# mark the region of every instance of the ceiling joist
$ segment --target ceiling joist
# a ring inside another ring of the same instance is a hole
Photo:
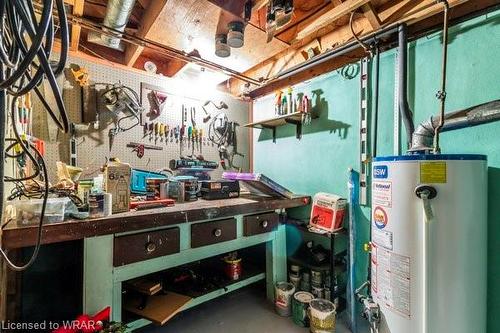
[[[73,51],[78,51],[79,44],[81,32],[81,27],[78,25],[72,25],[71,30],[71,39],[70,49]],[[80,17],[83,15],[84,9],[84,0],[72,0],[71,2],[72,10],[72,14],[75,16]]]
[[[340,18],[354,11],[363,5],[368,3],[371,0],[348,0],[337,6],[333,6],[327,10],[321,10],[319,15],[315,15],[314,14],[315,18],[306,22],[302,22],[299,27],[296,38],[300,40],[317,33],[322,29],[326,27]]]
[[[137,37],[144,38],[146,39],[151,38],[150,33],[151,28],[161,14],[168,15],[162,12],[169,0],[153,0],[155,1],[150,1],[146,8],[143,16],[143,20],[140,24],[139,28],[136,34]],[[141,54],[144,48],[141,46],[129,44],[125,51],[124,62],[127,66],[132,67]]]
[[[405,22],[411,25],[442,12],[443,4],[436,4],[435,0],[405,0],[397,3],[389,2],[378,9],[379,20],[385,25],[400,22]],[[315,39],[306,36],[304,39],[249,70],[243,73],[247,76],[264,79],[271,78],[283,71],[304,62],[302,51],[308,49]],[[294,84],[340,67],[358,58],[363,52],[350,55],[354,58],[344,57],[331,62],[321,68],[312,69],[303,74],[282,80],[277,80],[263,87],[255,89],[251,92],[252,97],[261,96]],[[321,36],[321,42],[323,46],[323,51],[346,43],[353,40],[352,33],[348,24],[336,28]],[[364,15],[353,20],[353,28],[357,35],[362,36],[375,31],[369,19]],[[229,85],[231,94],[239,95],[247,89],[244,84],[232,79]],[[455,7],[467,2],[467,0],[449,0],[450,7]],[[342,4],[355,5],[354,1],[347,1]],[[362,2],[356,2],[356,6],[362,7]]]
[[[381,27],[382,23],[376,11],[376,10],[371,2],[367,2],[369,3],[364,4],[361,8],[365,16],[368,20],[373,30],[377,30]]]
[[[433,0],[294,0],[295,10],[291,22],[276,32],[276,38],[270,43],[265,42],[266,8],[270,0],[253,0],[251,20],[245,32],[245,46],[240,49],[234,49],[230,58],[225,59],[217,58],[213,53],[212,43],[219,24],[226,29],[228,21],[235,20],[234,15],[241,17],[246,0],[138,0],[126,28],[126,33],[184,52],[195,49],[199,50],[203,58],[224,67],[242,73],[242,77],[250,78],[253,85],[244,89],[244,84],[237,79],[231,79],[229,86],[232,93],[238,95],[245,90],[251,89],[254,95],[265,94],[284,87],[334,69],[358,59],[364,54],[362,49],[334,60],[325,67],[314,68],[286,80],[276,78],[277,74],[301,63],[312,56],[352,41],[353,37],[349,23],[349,14],[358,11],[353,17],[353,30],[360,37],[395,23],[405,22],[412,26],[413,31],[422,31],[424,26],[435,27],[442,23],[443,5]],[[145,49],[142,43],[128,43],[124,53],[86,42],[87,28],[81,28],[77,21],[73,21],[71,28],[71,54],[86,53],[135,68],[143,69],[146,61],[153,61],[157,66],[158,72],[171,77],[184,67],[186,60],[175,60],[154,48]],[[63,0],[69,5],[74,16],[95,22],[101,22],[106,12],[106,0]],[[450,14],[457,18],[497,4],[499,0],[448,0],[453,9]],[[269,80],[270,85],[256,89],[258,80]],[[217,21],[221,10],[227,14],[226,20]]]

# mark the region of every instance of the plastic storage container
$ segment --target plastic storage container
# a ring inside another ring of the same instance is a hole
[[[20,200],[7,203],[14,208],[15,219],[19,225],[30,225],[38,223],[41,214],[43,199],[34,199],[30,200]],[[66,206],[70,203],[70,198],[48,198],[43,223],[55,223],[64,221]]]

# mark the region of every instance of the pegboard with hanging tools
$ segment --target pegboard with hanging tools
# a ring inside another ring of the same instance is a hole
[[[70,163],[71,158],[75,160],[77,166],[83,168],[82,179],[91,178],[98,174],[102,165],[111,157],[115,157],[137,169],[155,171],[169,168],[172,160],[179,161],[182,157],[189,160],[200,158],[218,163],[219,167],[211,173],[212,178],[220,178],[223,170],[249,170],[249,150],[248,131],[238,125],[248,122],[249,104],[217,91],[207,99],[198,97],[195,91],[176,89],[176,80],[133,71],[127,71],[83,59],[69,58],[70,67],[65,73],[63,94],[70,118],[76,124],[70,134],[66,135],[57,134],[57,140],[47,140],[47,163],[53,165],[58,161]],[[41,138],[49,136],[45,120],[40,118],[34,130]],[[55,177],[55,173],[51,171],[50,178]],[[35,103],[35,110],[39,101]]]

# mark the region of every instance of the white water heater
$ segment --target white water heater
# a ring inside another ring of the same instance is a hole
[[[487,261],[487,161],[484,155],[410,155],[408,156],[382,157],[376,158],[373,164],[372,183],[372,220],[371,227],[372,245],[371,268],[371,288],[373,299],[380,307],[381,319],[379,333],[486,333]]]

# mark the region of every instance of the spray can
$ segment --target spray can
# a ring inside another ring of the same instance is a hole
[[[287,105],[288,113],[294,113],[293,96],[293,88],[291,87],[289,87],[287,91]]]
[[[285,115],[288,114],[289,110],[288,107],[287,96],[285,95],[282,96],[281,105],[281,115]]]
[[[281,91],[277,91],[275,94],[275,115],[280,116],[282,112],[281,102],[282,98],[282,93]]]

